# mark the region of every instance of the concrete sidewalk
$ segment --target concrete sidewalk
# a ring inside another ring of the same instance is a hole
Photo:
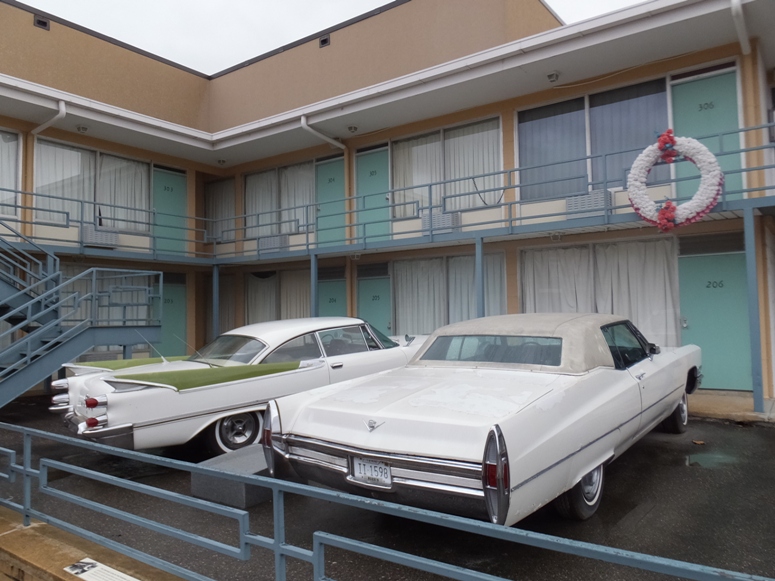
[[[720,419],[746,423],[775,423],[775,399],[764,399],[764,412],[755,412],[753,396],[751,392],[698,389],[694,394],[689,396],[689,416]]]

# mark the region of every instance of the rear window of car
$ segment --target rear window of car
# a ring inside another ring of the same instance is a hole
[[[212,342],[198,351],[189,359],[193,361],[199,361],[210,364],[219,365],[248,364],[261,352],[266,348],[266,344],[254,338],[236,335],[221,335]]]
[[[462,335],[458,336],[438,336],[420,359],[426,361],[448,361],[482,363],[526,364],[552,366],[560,366],[562,358],[562,339],[550,337],[485,335]]]

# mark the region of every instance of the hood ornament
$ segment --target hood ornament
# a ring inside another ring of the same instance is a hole
[[[374,431],[377,428],[385,423],[384,421],[378,424],[375,420],[371,419],[367,421],[365,420],[364,419],[364,423],[370,432]]]

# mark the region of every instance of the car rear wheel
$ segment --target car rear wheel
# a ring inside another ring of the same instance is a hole
[[[564,493],[554,501],[555,508],[562,517],[574,520],[585,520],[591,517],[596,511],[602,498],[604,475],[604,466],[600,465],[587,474],[572,488]]]
[[[686,431],[688,422],[688,397],[686,393],[683,393],[682,397],[673,412],[666,419],[662,421],[661,426],[665,432],[677,434],[683,433]]]
[[[263,419],[261,415],[253,412],[245,412],[219,419],[210,427],[208,435],[208,446],[213,453],[220,454],[227,453],[254,444],[261,433]]]

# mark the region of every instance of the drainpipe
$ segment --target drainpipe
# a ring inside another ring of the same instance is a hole
[[[743,55],[749,55],[751,52],[751,47],[745,21],[742,5],[742,0],[731,0],[731,11],[736,30]]]
[[[302,115],[300,119],[300,123],[302,128],[307,131],[325,141],[341,149],[346,152],[347,148],[344,144],[328,136],[327,136],[313,128],[308,125],[306,115]]]
[[[58,100],[58,111],[55,116],[50,119],[32,130],[31,131],[31,135],[36,135],[49,127],[61,119],[65,117],[66,113],[66,108],[64,100]]]

